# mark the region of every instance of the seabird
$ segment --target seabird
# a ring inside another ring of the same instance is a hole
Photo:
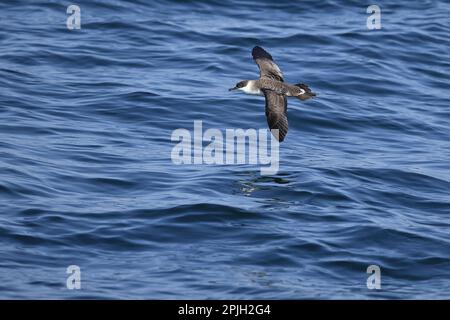
[[[271,55],[261,47],[255,46],[252,51],[252,56],[259,68],[260,72],[260,77],[256,80],[246,80],[238,82],[235,87],[228,90],[241,90],[247,94],[256,95],[264,95],[266,104],[265,109],[268,124],[272,133],[279,142],[283,141],[288,131],[287,108],[287,97],[295,97],[301,100],[306,100],[317,95],[305,84],[301,83],[292,85],[284,82],[283,75],[280,69],[274,61]],[[278,135],[273,131],[271,129],[278,129]]]

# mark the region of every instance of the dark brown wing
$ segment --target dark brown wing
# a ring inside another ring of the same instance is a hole
[[[286,135],[288,130],[287,107],[287,97],[283,95],[276,94],[274,91],[266,90],[264,92],[266,104],[265,111],[267,119],[268,124],[270,129],[278,129],[278,141],[281,142],[283,141]],[[277,138],[276,134],[273,135]]]
[[[284,81],[282,72],[275,62],[274,62],[272,57],[269,53],[259,46],[255,46],[252,51],[253,58],[258,66],[260,70],[260,78],[266,78],[279,81]]]

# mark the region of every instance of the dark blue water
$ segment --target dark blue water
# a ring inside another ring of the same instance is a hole
[[[367,30],[367,4],[356,1],[277,1],[275,5],[258,1],[76,1],[81,9],[81,30],[66,29],[68,1],[2,1],[0,9],[0,298],[231,298],[235,299],[450,298],[450,54],[450,5],[448,1],[380,1],[382,30]],[[274,56],[289,82],[306,82],[319,95],[314,100],[289,102],[289,133],[280,148],[280,169],[277,174],[261,177],[259,165],[173,165],[170,156],[174,143],[170,139],[173,129],[193,129],[193,120],[202,120],[204,128],[265,128],[264,98],[230,93],[226,90],[240,80],[257,78],[258,72],[250,53],[254,45],[263,46]],[[81,290],[66,289],[66,269],[70,264],[81,267]],[[373,263],[381,268],[381,290],[368,290],[366,268]]]

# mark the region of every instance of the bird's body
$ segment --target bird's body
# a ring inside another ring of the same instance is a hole
[[[316,95],[311,91],[307,85],[303,84],[289,84],[284,82],[283,75],[281,71],[273,60],[271,55],[259,46],[255,46],[252,51],[252,55],[260,70],[260,78],[256,80],[245,80],[237,83],[235,87],[229,90],[240,90],[248,94],[257,95],[264,95],[266,102],[266,115],[269,127],[272,131],[272,133],[277,132],[274,135],[280,142],[284,140],[288,130],[287,111],[287,97],[295,97],[301,100],[306,100]]]
[[[296,97],[301,95],[305,93],[305,90],[295,85],[288,84],[283,82],[269,79],[265,78],[261,78],[256,80],[248,80],[247,85],[241,89],[246,93],[254,95],[264,95],[264,90],[268,90],[273,91],[278,94],[283,95],[290,97]]]

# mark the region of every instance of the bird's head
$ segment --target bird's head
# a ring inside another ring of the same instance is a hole
[[[236,90],[242,90],[247,86],[248,82],[248,80],[243,80],[245,81],[241,81],[236,84],[235,87],[229,89],[229,91]]]

